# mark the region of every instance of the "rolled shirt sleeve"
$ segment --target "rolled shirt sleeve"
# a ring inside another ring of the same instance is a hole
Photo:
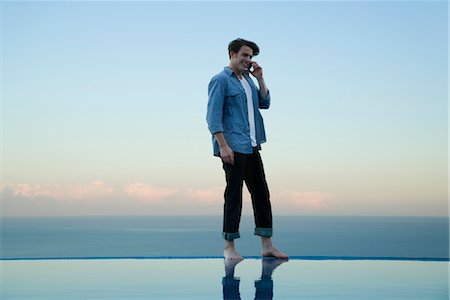
[[[225,88],[223,82],[219,78],[213,77],[210,82],[208,88],[208,97],[207,114],[206,118],[209,130],[213,135],[219,132],[223,132],[223,113],[225,98]]]
[[[268,90],[267,96],[265,98],[261,95],[261,91],[258,91],[258,96],[259,108],[262,109],[268,109],[270,106],[270,91]]]

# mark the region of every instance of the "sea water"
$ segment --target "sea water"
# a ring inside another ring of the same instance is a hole
[[[1,217],[1,246],[0,258],[113,257],[154,256],[221,256],[223,247],[221,216],[85,216],[81,217]],[[386,217],[352,216],[275,216],[273,242],[282,250],[292,256],[357,257],[426,258],[449,258],[449,219],[445,217]],[[260,239],[253,234],[254,226],[253,217],[243,215],[240,227],[241,238],[235,241],[241,255],[248,256],[260,255]]]

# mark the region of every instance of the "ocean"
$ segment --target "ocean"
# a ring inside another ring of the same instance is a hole
[[[0,219],[1,231],[1,239],[0,258],[114,257],[171,256],[221,256],[223,249],[223,241],[221,235],[222,216],[83,216],[81,217],[4,217]],[[274,216],[274,245],[291,256],[357,257],[423,258],[449,258],[449,219],[445,217],[383,217],[361,216]],[[242,256],[260,256],[260,238],[253,235],[254,225],[252,216],[242,216],[240,228],[241,238],[235,241],[237,248]]]

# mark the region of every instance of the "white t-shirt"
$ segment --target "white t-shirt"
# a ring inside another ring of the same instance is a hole
[[[250,133],[251,143],[253,147],[256,147],[257,145],[256,141],[255,126],[254,112],[252,96],[252,90],[249,84],[245,78],[246,77],[242,76],[242,79],[239,79],[245,91],[247,99],[248,115],[250,129]]]

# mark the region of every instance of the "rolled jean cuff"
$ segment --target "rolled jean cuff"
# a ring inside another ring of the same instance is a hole
[[[254,233],[256,235],[264,237],[271,237],[273,233],[273,229],[271,228],[266,228],[256,227]]]
[[[228,241],[232,241],[237,238],[240,238],[240,236],[239,232],[230,233],[228,232],[223,232],[222,235],[223,238]]]
[[[223,276],[222,282],[223,286],[228,286],[226,287],[234,286],[239,287],[240,283],[240,278],[238,277],[231,277],[225,276],[224,278]]]

